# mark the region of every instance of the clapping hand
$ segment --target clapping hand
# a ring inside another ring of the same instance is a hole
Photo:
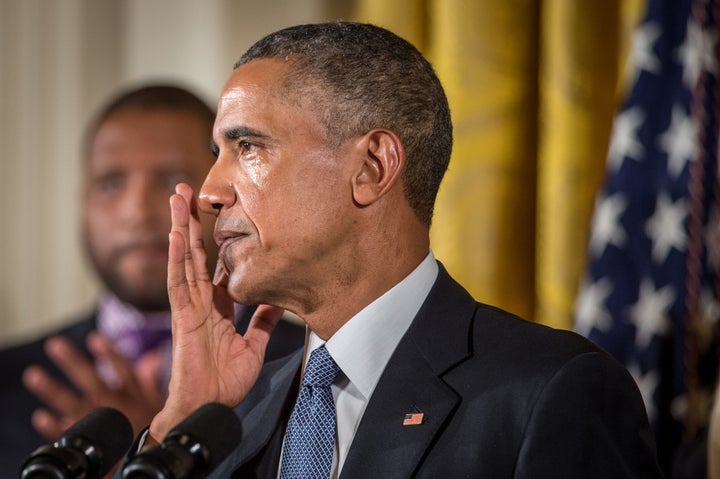
[[[94,362],[78,349],[66,338],[60,336],[49,339],[45,345],[47,355],[65,374],[75,386],[77,391],[68,387],[39,366],[30,366],[24,371],[23,379],[25,386],[46,404],[47,408],[36,410],[32,417],[33,427],[50,441],[56,441],[68,427],[97,407],[112,407],[121,411],[128,417],[136,433],[148,424],[162,406],[164,398],[157,379],[161,363],[158,351],[149,352],[134,364],[125,358],[113,348],[108,340],[98,333],[92,333],[88,338],[88,348],[96,361],[105,362],[112,370],[116,380],[110,385],[99,373]]]

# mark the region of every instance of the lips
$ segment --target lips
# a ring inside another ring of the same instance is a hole
[[[213,236],[215,242],[220,247],[221,251],[226,248],[232,243],[249,235],[248,231],[250,231],[246,224],[241,219],[237,218],[225,217],[221,214],[216,221]]]
[[[213,236],[214,240],[219,247],[218,256],[218,265],[216,269],[214,277],[216,281],[223,282],[227,280],[227,275],[233,270],[233,260],[229,251],[234,244],[249,236],[248,229],[244,223],[237,219],[223,218],[221,215],[216,222]]]
[[[234,233],[232,234],[222,233],[215,235],[215,239],[219,246],[218,259],[214,274],[213,283],[218,286],[226,287],[227,285],[230,273],[233,269],[232,259],[230,254],[228,252],[232,245],[249,235],[242,233]]]
[[[220,230],[216,229],[213,236],[215,241],[217,245],[221,247],[227,243],[245,236],[247,236],[245,233],[236,231],[228,230]]]
[[[229,249],[237,242],[248,236],[248,234],[242,232],[226,230],[215,230],[214,238],[219,247],[218,257],[228,266],[229,257],[227,257]]]

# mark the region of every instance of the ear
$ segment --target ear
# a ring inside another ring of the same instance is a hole
[[[399,138],[394,132],[384,129],[374,129],[362,137],[359,145],[362,149],[363,161],[358,172],[353,177],[352,182],[353,196],[356,203],[362,206],[368,206],[390,190],[398,182],[406,160],[403,146]]]

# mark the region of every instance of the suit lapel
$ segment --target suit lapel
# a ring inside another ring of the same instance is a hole
[[[237,475],[245,464],[252,460],[254,469],[260,464],[278,465],[279,457],[259,457],[280,428],[284,431],[284,425],[297,392],[298,376],[302,355],[302,348],[286,359],[279,360],[266,365],[258,381],[244,401],[234,409],[242,423],[242,437],[238,446],[224,462],[216,469],[211,477],[229,477],[233,471]]]
[[[417,354],[410,358],[419,361],[419,367],[408,362],[401,366],[395,366],[390,370],[385,372],[375,391],[362,419],[344,464],[341,477],[344,479],[374,477],[409,477],[439,429],[458,402],[458,398],[422,361],[422,357]],[[421,424],[415,425],[403,425],[404,419],[407,413],[423,414]]]
[[[411,477],[433,440],[455,409],[460,399],[456,392],[443,380],[443,375],[471,354],[468,337],[476,304],[466,291],[451,279],[441,265],[437,281],[408,331],[399,344],[384,371],[362,418],[342,470],[341,479],[390,476],[395,477]],[[403,425],[407,413],[423,414],[421,424]]]

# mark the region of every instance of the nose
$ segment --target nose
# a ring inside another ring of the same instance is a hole
[[[235,191],[233,187],[232,178],[225,161],[220,156],[209,172],[202,186],[198,195],[198,205],[201,210],[207,213],[217,215],[223,207],[230,207],[235,203],[236,199]]]

